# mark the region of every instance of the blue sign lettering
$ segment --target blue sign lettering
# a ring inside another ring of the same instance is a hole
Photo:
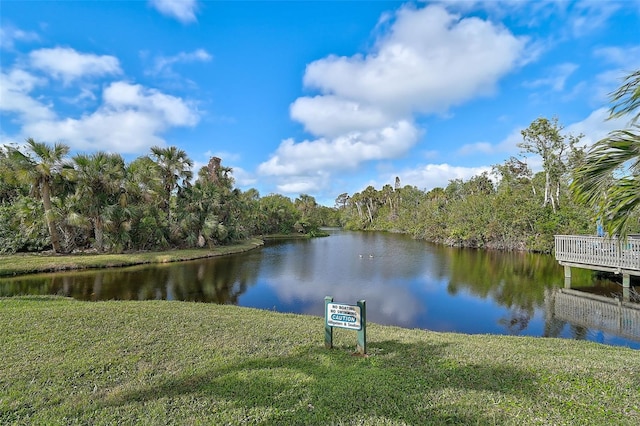
[[[332,314],[331,317],[332,320],[337,321],[352,323],[356,323],[356,317],[350,315],[338,314]]]

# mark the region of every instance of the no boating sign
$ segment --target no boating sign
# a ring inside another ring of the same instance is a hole
[[[356,305],[341,303],[333,303],[333,298],[330,296],[325,296],[325,347],[329,348],[333,347],[333,327],[349,329],[357,332],[357,350],[360,355],[366,356],[366,300],[359,300]]]

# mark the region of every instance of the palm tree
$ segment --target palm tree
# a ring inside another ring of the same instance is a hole
[[[70,149],[66,144],[56,143],[52,146],[42,142],[38,142],[31,138],[27,138],[26,143],[28,149],[35,159],[30,155],[26,155],[15,148],[9,148],[10,155],[22,179],[31,185],[31,194],[41,199],[44,207],[45,219],[51,240],[53,251],[58,254],[63,251],[52,205],[52,185],[55,179],[63,174],[64,170],[68,167],[65,158]]]
[[[183,183],[187,183],[192,178],[193,174],[191,170],[193,166],[193,162],[187,155],[185,151],[173,146],[166,148],[155,146],[151,148],[151,154],[160,170],[164,193],[163,208],[171,225],[171,214],[170,207],[171,195],[179,186],[179,182],[182,178]]]
[[[118,154],[111,154],[103,152],[98,152],[92,155],[80,154],[75,156],[74,161],[76,165],[76,195],[81,213],[90,220],[93,226],[96,247],[98,251],[103,251],[103,243],[105,223],[113,206],[119,204],[124,186],[125,168],[123,158]]]
[[[221,225],[220,218],[221,196],[219,188],[211,181],[204,179],[198,179],[194,185],[183,191],[176,204],[177,206],[175,217],[180,229],[181,240],[187,243],[189,247],[202,246],[207,242],[211,247],[218,236],[218,230]]]
[[[605,138],[594,144],[585,157],[583,162],[574,171],[574,180],[571,186],[579,201],[585,202],[596,210],[598,218],[602,218],[603,224],[611,236],[617,234],[624,238],[629,232],[634,216],[640,209],[640,127],[637,123],[640,118],[640,69],[626,77],[621,87],[611,94],[612,103],[609,119],[633,115],[628,128],[614,131]]]
[[[296,208],[300,213],[300,218],[299,223],[301,227],[301,231],[307,233],[316,231],[320,225],[320,221],[318,217],[318,205],[314,197],[307,194],[302,194],[297,198],[295,199],[294,204]]]
[[[126,173],[125,189],[128,201],[128,208],[130,212],[132,232],[130,234],[132,246],[138,249],[148,249],[158,247],[168,248],[168,242],[164,231],[163,220],[163,212],[161,208],[164,203],[161,199],[164,192],[158,166],[149,156],[142,156],[127,165]]]

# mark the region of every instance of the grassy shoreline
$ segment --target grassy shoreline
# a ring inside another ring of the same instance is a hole
[[[259,239],[251,239],[241,243],[225,246],[218,246],[212,249],[207,248],[197,249],[170,250],[158,252],[141,252],[117,254],[73,254],[67,255],[33,254],[0,255],[0,277],[37,273],[81,269],[120,267],[154,263],[164,263],[199,259],[244,252],[261,246],[265,243]]]
[[[561,339],[441,333],[368,324],[368,358],[352,356],[357,336],[351,330],[335,329],[333,351],[323,348],[323,318],[223,305],[159,301],[135,302],[82,302],[56,297],[18,297],[0,299],[0,327],[3,331],[0,352],[0,424],[143,424],[382,425],[473,424],[640,425],[640,356],[637,351],[590,342]]]

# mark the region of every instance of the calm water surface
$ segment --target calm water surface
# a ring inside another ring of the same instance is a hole
[[[450,248],[417,241],[402,235],[383,233],[364,233],[330,230],[331,237],[308,240],[285,240],[268,242],[263,248],[241,254],[181,263],[79,272],[34,275],[0,280],[0,296],[27,294],[58,294],[84,300],[137,300],[160,299],[220,303],[320,316],[324,315],[324,296],[333,296],[336,302],[355,304],[360,299],[366,299],[368,321],[387,325],[476,334],[484,333],[541,336],[583,339],[640,349],[640,330],[616,329],[611,323],[619,324],[627,319],[600,318],[599,311],[586,313],[578,298],[557,294],[563,283],[563,271],[552,256]],[[590,272],[575,270],[573,281],[603,295],[612,295],[622,292],[619,284],[595,279]]]

